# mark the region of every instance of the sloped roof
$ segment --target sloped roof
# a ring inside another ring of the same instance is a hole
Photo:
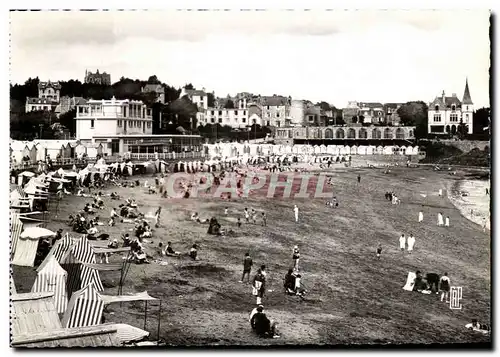
[[[471,105],[473,104],[470,93],[468,84],[468,80],[466,78],[466,83],[463,98],[463,104]]]
[[[449,97],[444,96],[444,101],[443,103],[443,98],[438,96],[430,104],[432,107],[436,105],[437,105],[443,108],[451,108],[453,104],[454,105],[458,108],[460,108],[462,103],[460,101],[457,97],[453,96]]]
[[[123,342],[118,333],[118,329],[121,328],[121,324],[103,324],[94,326],[70,328],[60,328],[33,334],[17,336],[13,336],[12,341],[13,347],[32,347],[39,348],[43,347],[47,348],[64,347],[117,347],[121,346]]]
[[[61,84],[58,82],[51,82],[50,80],[46,82],[39,82],[38,87],[40,89],[44,89],[50,87],[56,89],[61,89]]]
[[[48,331],[61,328],[61,323],[54,302],[54,292],[46,292],[42,293],[31,293],[15,294],[11,295],[11,301],[12,307],[11,320],[12,332],[13,336]]]
[[[207,93],[201,90],[195,90],[185,89],[186,94],[190,96],[206,96],[207,94]]]
[[[27,103],[30,104],[44,104],[57,105],[58,103],[58,102],[44,98],[36,98],[31,97],[27,98]]]
[[[158,93],[164,93],[164,89],[162,85],[160,84],[147,84],[143,87],[143,91],[147,92],[152,91]]]
[[[367,107],[371,109],[378,108],[382,108],[383,106],[383,104],[378,102],[360,102],[359,105],[359,107]]]
[[[264,96],[260,99],[262,100],[262,105],[265,106],[283,106],[287,104],[288,100],[288,98],[281,96]]]
[[[83,105],[87,104],[87,100],[85,98],[81,97],[74,97],[72,98],[71,98],[73,102],[73,105]]]

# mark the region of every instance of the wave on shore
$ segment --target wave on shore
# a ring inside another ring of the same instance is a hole
[[[487,230],[490,230],[490,194],[486,195],[486,187],[490,192],[490,181],[482,180],[467,180],[458,180],[449,184],[448,193],[448,198],[461,213],[464,217],[481,226],[486,225]]]

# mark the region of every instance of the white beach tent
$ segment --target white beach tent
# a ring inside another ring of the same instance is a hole
[[[37,276],[31,291],[34,292],[53,292],[54,294],[55,306],[58,313],[65,313],[68,302],[68,297],[66,291],[67,272],[59,264],[54,255],[50,255],[40,266],[37,270]]]

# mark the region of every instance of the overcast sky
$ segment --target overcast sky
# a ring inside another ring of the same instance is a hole
[[[444,89],[448,96],[455,92],[462,99],[466,77],[468,77],[471,95],[476,107],[489,106],[489,12],[484,10],[338,11],[278,11],[191,11],[160,10],[156,11],[94,12],[11,12],[11,83],[23,83],[29,77],[38,77],[42,80],[83,80],[85,69],[105,71],[111,74],[112,82],[118,81],[121,76],[142,79],[154,74],[163,82],[178,87],[190,82],[200,89],[204,87],[219,96],[245,91],[265,95],[278,94],[316,101],[324,100],[342,108],[350,101],[405,102],[411,100],[430,101]]]

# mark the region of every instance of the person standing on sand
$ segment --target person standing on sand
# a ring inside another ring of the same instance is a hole
[[[241,218],[239,217],[238,216],[237,223],[238,228],[242,227],[241,226]]]
[[[244,211],[246,223],[249,223],[249,217],[250,217],[249,215],[248,208],[245,208]]]
[[[450,281],[449,277],[446,275],[448,275],[445,271],[444,276],[442,276],[439,282],[439,289],[442,293],[441,296],[441,300],[442,302],[445,297],[445,302],[448,303],[449,301]]]
[[[379,242],[376,252],[377,259],[381,260],[380,259],[382,251],[382,244],[380,243]]]
[[[262,212],[262,217],[263,223],[262,221],[263,226],[267,226],[267,218],[265,212]]]
[[[401,250],[404,254],[404,252],[406,245],[406,239],[404,235],[405,234],[402,234],[399,239],[400,247]]]
[[[443,220],[443,216],[441,212],[439,212],[438,215],[438,220],[437,225],[439,226],[443,226],[444,224]]]
[[[256,304],[259,305],[262,303],[262,299],[264,295],[266,282],[266,266],[262,264],[256,275],[254,276],[252,284],[253,286],[253,293],[256,297]]]
[[[487,221],[486,217],[483,217],[483,232],[486,232],[487,226]]]
[[[407,241],[408,245],[408,253],[410,254],[412,253],[415,242],[415,240],[414,236],[410,233],[410,236],[409,236]]]
[[[361,180],[361,178],[360,173],[359,175],[358,173],[357,180],[359,184]]]
[[[445,227],[449,227],[450,225],[450,220],[449,216],[446,216],[445,221]]]
[[[439,195],[441,198],[443,194],[443,190],[441,189],[439,189]]]
[[[299,214],[299,210],[297,205],[294,205],[294,210],[295,220],[298,224]]]
[[[247,252],[245,255],[245,257],[243,263],[243,272],[241,280],[238,282],[242,283],[244,282],[245,274],[247,277],[247,282],[249,282],[250,274],[253,263],[252,258],[251,258],[249,253]]]
[[[418,221],[419,223],[423,221],[423,212],[421,211],[419,211],[418,217]]]

